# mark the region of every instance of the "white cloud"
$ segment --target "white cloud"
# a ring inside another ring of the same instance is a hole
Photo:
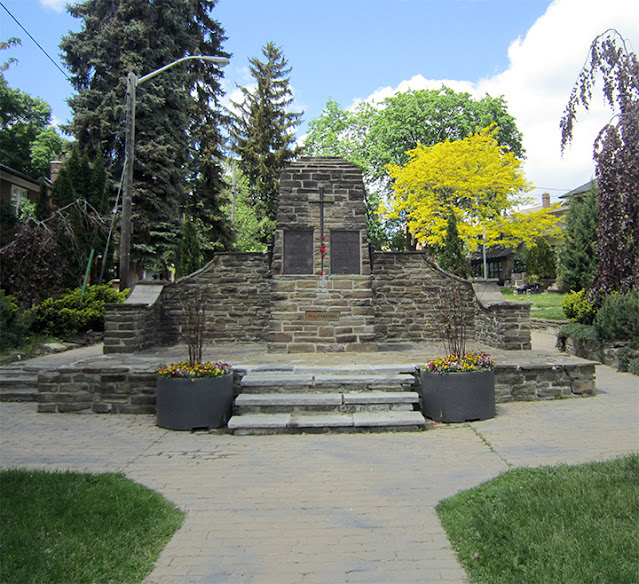
[[[63,12],[68,1],[69,0],[40,0],[40,4],[44,7],[52,9],[57,12]]]
[[[613,112],[603,105],[601,84],[596,85],[590,110],[579,110],[572,144],[561,157],[559,123],[571,91],[586,60],[592,39],[610,28],[616,28],[630,44],[635,53],[639,45],[639,11],[634,0],[556,0],[529,30],[523,39],[519,38],[513,41],[509,48],[509,66],[507,70],[477,83],[449,80],[431,80],[419,75],[401,83],[395,88],[379,88],[366,101],[380,101],[396,92],[411,89],[434,89],[446,85],[457,91],[466,91],[477,97],[487,93],[493,96],[503,95],[523,135],[527,158],[525,170],[528,179],[538,188],[532,194],[540,198],[543,191],[548,190],[553,198],[590,180],[594,172],[592,157],[593,143],[598,131],[612,118]]]

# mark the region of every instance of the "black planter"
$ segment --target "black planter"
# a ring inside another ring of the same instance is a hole
[[[434,373],[422,368],[421,373],[422,411],[425,416],[438,422],[455,423],[489,419],[496,415],[494,371],[490,370],[456,373]]]
[[[203,378],[191,380],[178,378],[167,378],[157,377],[156,410],[157,425],[164,428],[174,430],[192,430],[196,428],[217,428],[226,426],[232,412],[233,398],[233,375],[229,374],[222,377],[210,378]]]

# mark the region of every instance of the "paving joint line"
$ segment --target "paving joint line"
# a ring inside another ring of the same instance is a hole
[[[508,461],[505,457],[501,455],[487,438],[476,428],[470,423],[466,422],[464,425],[472,430],[479,439],[487,446],[490,451],[494,454],[505,464],[506,464],[509,470],[515,468],[515,465]]]

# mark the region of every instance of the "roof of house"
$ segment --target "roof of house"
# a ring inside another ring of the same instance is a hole
[[[587,193],[592,189],[597,189],[598,187],[597,179],[595,178],[574,189],[563,195],[558,196],[561,199],[569,199],[575,196]]]
[[[39,180],[28,176],[5,165],[0,162],[0,169],[3,175],[10,175],[20,180],[21,183],[25,182],[29,183],[33,186],[33,190],[39,190]]]

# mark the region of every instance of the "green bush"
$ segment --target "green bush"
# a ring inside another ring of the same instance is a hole
[[[88,286],[83,297],[79,288],[69,292],[57,300],[49,298],[33,309],[34,318],[33,331],[65,339],[69,339],[81,332],[104,330],[105,303],[122,303],[126,298],[126,292],[118,292],[108,285]]]
[[[639,368],[639,351],[628,346],[623,346],[618,349],[616,353],[616,357],[618,365],[618,372],[630,372],[632,367],[635,370]]]
[[[5,290],[0,290],[0,350],[5,350],[20,345],[23,341],[29,328],[30,322],[30,314],[19,306],[15,297],[5,294]]]
[[[566,342],[568,338],[572,339],[579,355],[581,348],[586,347],[601,351],[602,343],[594,326],[577,323],[571,323],[561,327],[557,335],[557,348],[561,351],[566,351]]]
[[[634,290],[624,295],[612,294],[605,299],[594,320],[594,325],[600,338],[604,341],[628,341],[631,345],[639,346],[639,291]]]
[[[567,319],[571,321],[586,325],[592,325],[597,313],[595,305],[586,297],[585,292],[576,292],[572,291],[565,295],[562,301],[562,308]]]

